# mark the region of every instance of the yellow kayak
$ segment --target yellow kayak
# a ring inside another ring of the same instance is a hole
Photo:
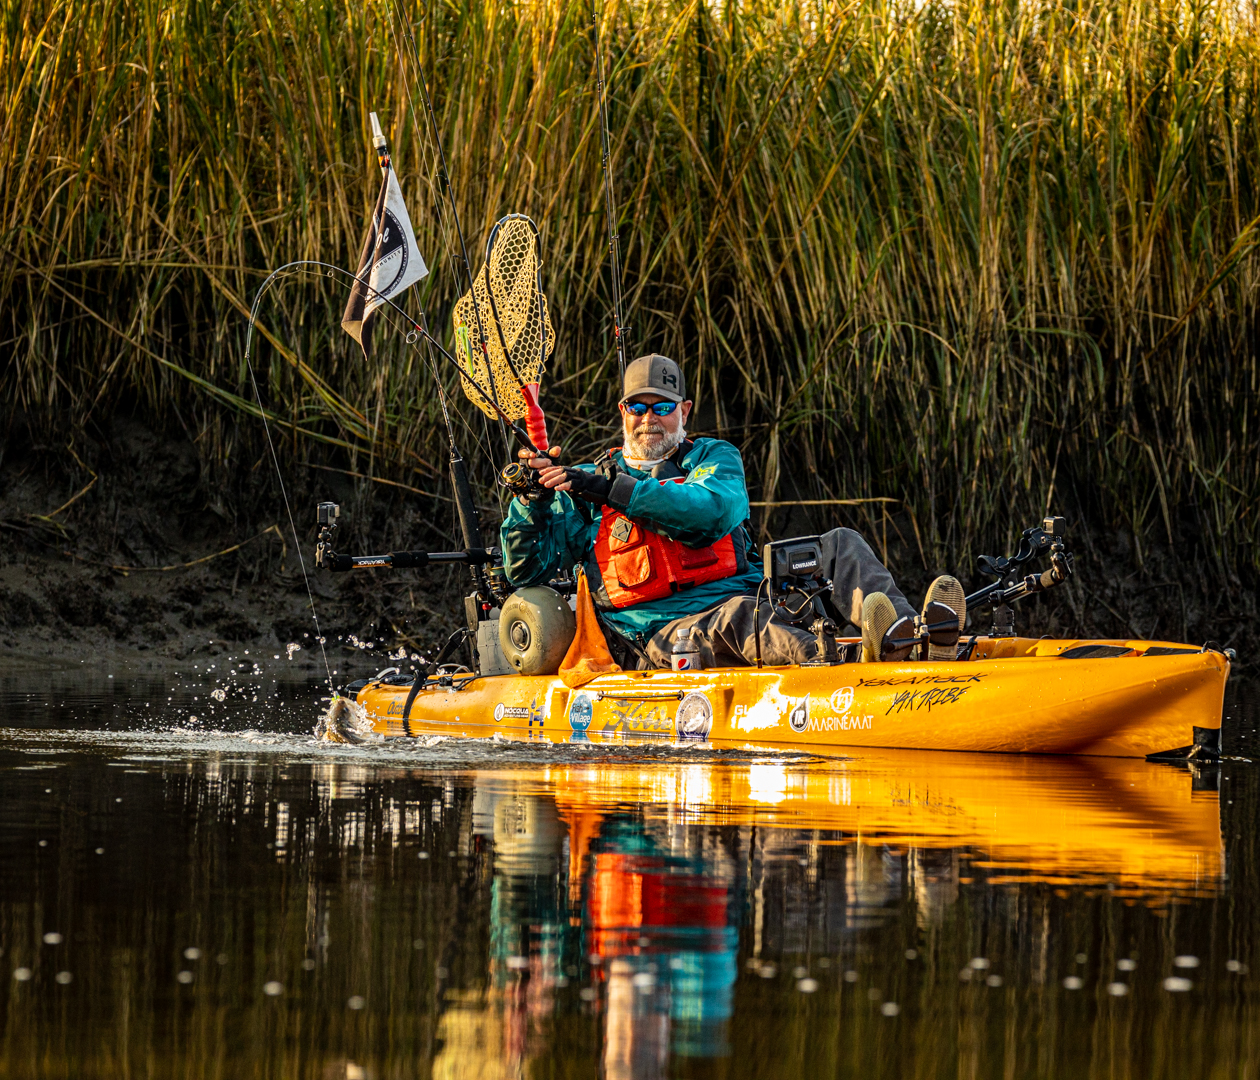
[[[413,693],[411,676],[384,674],[354,689],[373,731],[384,736],[467,735],[600,743],[644,740],[703,741],[722,746],[781,746],[807,751],[834,746],[1135,757],[1193,748],[1207,757],[1218,753],[1223,694],[1231,663],[1224,653],[1171,642],[976,637],[962,661],[708,669],[701,671],[632,671],[602,674],[574,690],[556,676],[482,676],[456,670],[431,679]]]

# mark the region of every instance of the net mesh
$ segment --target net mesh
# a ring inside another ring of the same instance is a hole
[[[534,226],[525,218],[508,218],[501,222],[493,239],[487,262],[474,278],[473,288],[458,299],[453,312],[457,359],[462,369],[464,393],[488,415],[494,418],[495,410],[475,388],[469,378],[494,395],[505,414],[515,420],[526,416],[526,403],[520,391],[521,384],[538,383],[555,342],[546,299],[538,289],[538,248]],[[484,344],[478,329],[478,308],[485,335]]]

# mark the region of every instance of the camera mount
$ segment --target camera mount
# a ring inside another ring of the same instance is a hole
[[[480,567],[493,562],[497,556],[497,549],[473,548],[464,551],[430,552],[419,550],[396,551],[381,555],[355,556],[337,553],[332,546],[339,523],[340,509],[337,503],[325,501],[318,504],[317,519],[320,529],[316,547],[315,566],[334,572],[343,572],[355,569],[389,568],[396,569],[416,569],[432,564],[460,563]]]

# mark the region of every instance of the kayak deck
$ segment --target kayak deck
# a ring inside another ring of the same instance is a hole
[[[1169,642],[975,637],[969,642],[970,659],[958,661],[709,669],[697,672],[637,671],[605,674],[574,690],[555,676],[455,676],[444,685],[431,681],[416,694],[404,718],[411,683],[371,680],[356,696],[375,732],[385,736],[468,735],[575,741],[700,740],[721,745],[780,745],[804,751],[837,746],[1139,757],[1194,743],[1196,729],[1219,730],[1229,660],[1222,653]]]

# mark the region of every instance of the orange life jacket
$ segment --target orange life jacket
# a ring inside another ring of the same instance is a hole
[[[664,598],[678,591],[732,576],[747,568],[743,541],[737,544],[733,533],[711,545],[694,548],[660,534],[612,507],[605,506],[594,546],[594,559],[602,577],[603,591],[614,609]],[[669,478],[674,482],[684,482],[685,476]]]

